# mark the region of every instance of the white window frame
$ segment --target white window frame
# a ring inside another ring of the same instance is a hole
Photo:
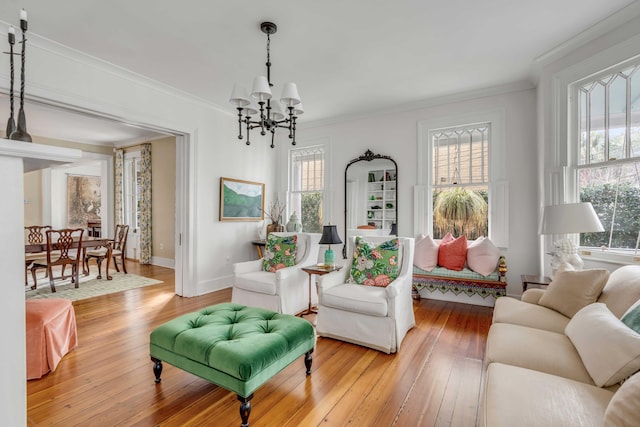
[[[437,119],[418,122],[418,182],[414,190],[414,236],[422,233],[431,235],[433,227],[433,207],[431,202],[433,194],[432,151],[430,134],[439,129],[485,123],[491,123],[491,138],[489,152],[489,226],[489,237],[496,246],[504,249],[508,248],[509,236],[508,184],[506,175],[507,163],[507,150],[505,134],[505,117],[506,113],[504,108],[496,108],[483,111],[463,113]]]
[[[327,220],[326,216],[327,210],[327,181],[328,177],[327,160],[327,148],[325,144],[317,144],[307,146],[291,148],[288,151],[288,160],[287,199],[287,218],[290,217],[294,210],[290,203],[291,198],[294,193],[304,194],[310,191],[303,191],[293,190],[293,173],[294,159],[297,153],[316,150],[321,151],[322,155],[323,169],[323,186],[322,190],[313,190],[314,193],[318,192],[322,193],[322,209],[323,217],[320,226],[327,224]],[[303,222],[302,211],[299,212],[295,209],[301,223]]]
[[[640,64],[640,55],[610,66],[604,67],[598,71],[566,83],[566,99],[568,123],[567,154],[567,161],[568,167],[564,168],[564,177],[567,202],[575,202],[579,201],[578,173],[582,168],[613,167],[617,165],[634,161],[640,161],[640,156],[632,157],[625,157],[621,159],[590,163],[580,164],[580,140],[579,123],[580,119],[579,110],[579,88],[588,83]],[[578,246],[581,258],[599,260],[620,264],[640,264],[640,255],[623,250],[618,251],[608,249],[604,250],[597,248]],[[575,235],[570,238],[579,246],[579,236]],[[568,77],[564,76],[555,78],[557,82],[566,81]],[[605,157],[608,157],[608,136],[606,136]],[[609,225],[603,224],[607,233]],[[631,148],[627,146],[627,154]],[[604,118],[608,123],[608,116]]]

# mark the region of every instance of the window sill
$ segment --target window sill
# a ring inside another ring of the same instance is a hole
[[[605,262],[613,264],[628,265],[640,265],[640,254],[617,252],[608,251],[597,248],[579,248],[578,251],[579,256],[584,260],[589,260]]]

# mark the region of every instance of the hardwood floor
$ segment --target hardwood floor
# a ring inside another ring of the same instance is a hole
[[[451,426],[475,426],[477,416],[485,343],[492,312],[490,308],[422,299],[414,304],[417,326],[407,334],[399,353],[391,355],[331,339],[319,338],[313,357],[312,376],[305,376],[303,359],[292,364],[256,391],[249,421],[251,426]],[[161,384],[156,385],[148,352],[149,334],[155,327],[181,314],[229,300],[232,292],[228,289],[194,298],[182,298],[174,295],[173,269],[127,263],[128,272],[164,280],[162,284],[74,302],[80,346],[64,357],[55,371],[40,379],[27,382],[28,426],[236,426],[240,425],[239,404],[234,394],[165,363]]]

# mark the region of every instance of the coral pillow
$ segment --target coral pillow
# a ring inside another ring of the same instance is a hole
[[[450,270],[461,271],[465,266],[467,247],[467,241],[464,235],[454,239],[451,233],[447,233],[440,243],[438,253],[438,264],[442,267],[446,268]]]
[[[269,272],[274,272],[279,269],[295,265],[295,261],[297,249],[297,235],[286,236],[280,237],[270,234],[265,245],[265,252],[263,258],[263,270]]]
[[[484,276],[487,276],[494,272],[499,261],[500,255],[499,249],[493,244],[489,238],[480,237],[467,247],[467,263],[470,269]]]
[[[431,271],[438,265],[438,244],[429,236],[421,235],[415,244],[414,261],[414,265],[425,271]]]

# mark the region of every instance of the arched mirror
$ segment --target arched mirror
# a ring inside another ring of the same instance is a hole
[[[363,155],[350,161],[345,168],[345,242],[343,248],[343,258],[347,258],[349,238],[356,235],[397,235],[397,194],[398,170],[396,162],[389,156],[375,154],[368,149]]]

